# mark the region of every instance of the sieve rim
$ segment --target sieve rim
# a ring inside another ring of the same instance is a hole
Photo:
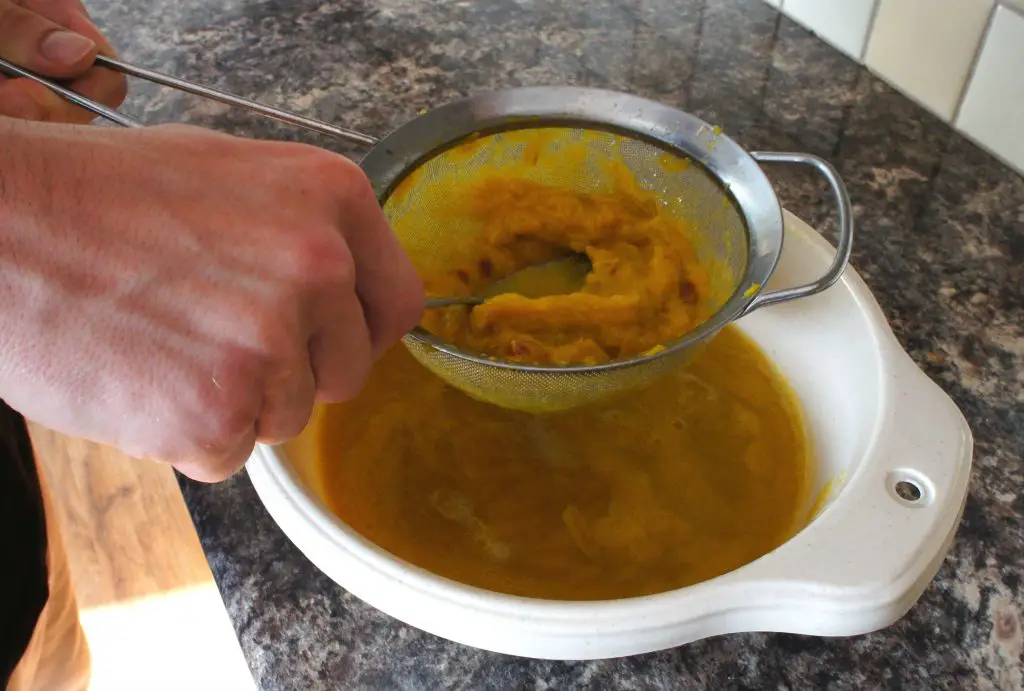
[[[543,365],[522,364],[463,349],[417,325],[402,341],[424,345],[454,357],[493,368],[547,374],[595,373],[638,366],[673,355],[708,338],[748,311],[778,266],[783,244],[783,211],[773,187],[753,156],[719,129],[693,115],[649,99],[613,91],[581,87],[539,86],[480,93],[436,108],[403,125],[376,144],[360,162],[382,207],[401,181],[428,160],[472,137],[513,130],[561,127],[606,131],[646,142],[700,166],[732,202],[742,218],[748,239],[746,263],[738,284],[720,308],[693,329],[662,345],[662,351],[597,364]]]

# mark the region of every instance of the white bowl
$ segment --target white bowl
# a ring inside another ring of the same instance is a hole
[[[247,465],[250,479],[271,516],[301,551],[329,577],[367,603],[408,624],[456,642],[501,653],[548,659],[596,659],[649,652],[731,632],[772,631],[824,636],[856,635],[888,626],[907,613],[931,581],[951,543],[966,497],[973,447],[972,434],[956,405],[920,370],[898,344],[876,302],[856,272],[849,268],[839,284],[816,296],[759,310],[737,323],[775,362],[802,402],[817,464],[818,490],[829,493],[823,509],[802,531],[772,552],[736,570],[700,584],[652,596],[601,602],[558,602],[515,597],[474,588],[434,575],[397,558],[366,540],[332,514],[316,495],[316,469],[292,462],[281,447],[258,446]],[[793,286],[822,274],[835,250],[807,225],[787,212],[785,248],[771,287]],[[898,482],[910,482],[921,492],[918,501],[905,500],[895,491]]]

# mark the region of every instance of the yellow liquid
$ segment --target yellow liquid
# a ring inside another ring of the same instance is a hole
[[[377,366],[366,389],[353,402],[325,407],[311,429],[324,499],[337,516],[374,543],[402,559],[450,579],[494,591],[537,598],[571,600],[615,599],[667,591],[722,575],[773,550],[799,529],[806,510],[811,471],[800,411],[790,390],[756,346],[731,326],[710,343],[689,367],[665,378],[646,390],[608,403],[553,416],[536,417],[480,403],[449,387],[413,360],[404,347],[393,348]]]

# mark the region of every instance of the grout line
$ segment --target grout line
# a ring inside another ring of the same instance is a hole
[[[764,73],[759,95],[759,119],[765,112],[764,106],[771,81],[771,76],[777,47],[779,40],[779,32],[783,17],[781,11],[775,17],[771,42],[771,49],[764,69]]]
[[[997,0],[997,4],[1019,15],[1024,19],[1024,0]]]
[[[993,5],[991,9],[984,29],[977,46],[951,117],[949,123],[955,127],[974,77],[979,61],[995,22],[995,17],[1000,6],[1008,6],[998,0]]]
[[[880,6],[884,0],[874,0],[871,13],[864,40],[858,58],[858,62],[863,65],[866,63],[866,55],[868,47],[872,37]]]
[[[975,137],[969,132],[955,128],[956,133],[968,141],[974,146],[996,159],[1004,165],[1011,171],[1015,172],[1024,178],[1024,168],[1018,163],[1012,160],[1004,154],[996,150],[989,145],[982,142]]]
[[[693,46],[691,70],[686,85],[684,86],[687,111],[692,109],[693,95],[693,82],[697,72],[697,68],[700,58],[700,53],[703,41],[705,15],[707,6],[707,0],[700,5],[698,16],[696,31],[696,39]]]
[[[950,126],[952,130],[1004,164],[1010,169],[1024,175],[1024,169],[987,145],[980,142],[969,133],[960,128],[957,124],[969,90],[974,78],[982,52],[986,45],[995,23],[995,17],[1001,7],[1019,16],[1024,18],[1024,0],[995,0],[991,9],[985,26],[972,59],[971,63],[952,115],[948,120],[926,106],[907,90],[893,84],[870,68],[865,61],[866,52],[872,36],[880,6],[884,0],[875,0],[873,5],[868,27],[868,32],[859,57],[853,59],[869,73],[885,82],[891,88],[920,107],[934,117]],[[784,0],[780,0],[778,10],[788,18],[793,18],[784,11]],[[826,42],[838,50],[831,42]],[[824,40],[820,35],[815,34],[820,39]],[[839,145],[837,141],[836,151]]]

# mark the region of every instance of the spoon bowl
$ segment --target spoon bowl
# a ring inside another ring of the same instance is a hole
[[[477,306],[494,297],[505,294],[517,294],[527,298],[536,299],[549,296],[570,294],[579,291],[585,283],[586,277],[592,270],[592,265],[587,255],[583,253],[575,253],[524,268],[494,282],[478,295],[431,298],[426,301],[427,308],[432,309],[460,305]]]

